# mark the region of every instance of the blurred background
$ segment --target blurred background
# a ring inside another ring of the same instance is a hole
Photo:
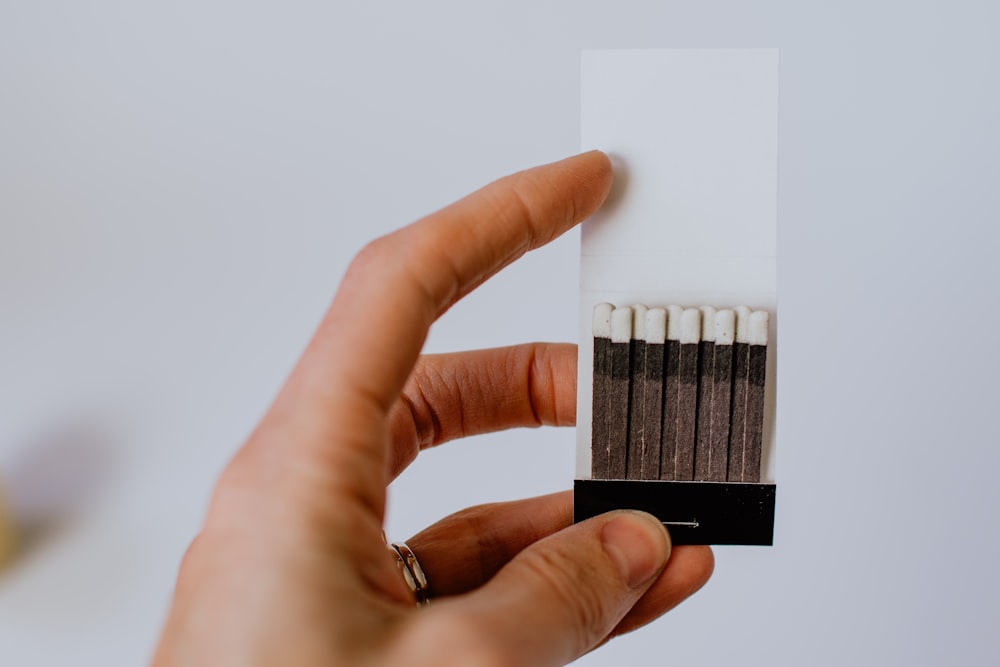
[[[1000,651],[997,570],[1000,447],[995,418],[1000,360],[992,351],[1000,317],[996,255],[1000,233],[1000,8],[993,2],[638,1],[378,2],[93,2],[0,1],[0,492],[26,534],[20,552],[0,573],[0,665],[140,665],[150,657],[182,553],[198,529],[214,479],[269,403],[322,315],[351,256],[365,243],[507,172],[574,153],[579,149],[579,50],[590,48],[777,47],[781,50],[779,216],[778,512],[775,548],[718,547],[716,575],[701,593],[655,624],[584,657],[578,664],[986,664]],[[391,489],[387,532],[398,540],[462,506],[568,488],[573,477],[573,431],[542,428],[481,437],[426,453]],[[578,234],[572,233],[507,270],[447,314],[431,332],[429,351],[576,338]]]

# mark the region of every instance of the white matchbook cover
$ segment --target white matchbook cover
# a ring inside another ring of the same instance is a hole
[[[774,482],[775,422],[775,370],[777,357],[776,262],[778,128],[778,53],[776,49],[586,50],[581,57],[581,148],[604,150],[615,164],[615,184],[608,202],[582,226],[580,281],[580,339],[577,423],[577,479],[591,478],[592,367],[594,306],[604,301],[623,306],[641,303],[651,308],[677,305],[688,308],[710,305],[720,309],[744,305],[771,312],[769,320],[761,481]]]

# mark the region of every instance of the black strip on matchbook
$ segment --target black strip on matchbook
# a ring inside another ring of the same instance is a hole
[[[648,512],[663,521],[670,533],[673,544],[733,544],[769,546],[773,544],[774,511],[776,486],[769,484],[722,483],[712,482],[577,480],[574,486],[574,521],[579,522],[614,509],[634,509]]]

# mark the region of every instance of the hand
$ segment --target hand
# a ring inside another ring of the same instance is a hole
[[[428,576],[434,601],[419,609],[381,535],[387,485],[424,448],[466,435],[520,426],[569,425],[575,422],[575,346],[546,344],[418,357],[430,325],[449,307],[511,261],[552,240],[592,213],[607,196],[612,178],[607,156],[595,151],[504,178],[441,211],[371,243],[355,258],[323,322],[270,410],[220,478],[204,526],[182,562],[173,605],[155,658],[158,665],[548,665],[567,663],[609,638],[655,619],[704,585],[714,564],[707,547],[671,547],[662,524],[638,512],[616,512],[571,526],[571,496],[566,493],[469,509],[439,522],[408,541]]]

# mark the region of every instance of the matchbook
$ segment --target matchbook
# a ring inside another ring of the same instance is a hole
[[[575,485],[575,513],[578,521],[615,508],[643,509],[666,523],[675,544],[773,544],[775,497],[777,325],[776,266],[778,111],[778,54],[770,48],[686,50],[590,51],[582,53],[582,145],[607,152],[615,165],[615,185],[605,206],[583,225],[581,247],[577,479]]]

